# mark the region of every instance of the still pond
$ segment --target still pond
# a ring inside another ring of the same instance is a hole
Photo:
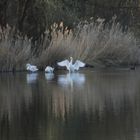
[[[6,73],[0,74],[0,140],[140,140],[140,70],[96,70],[91,69],[87,70],[82,70],[78,73],[69,74],[65,71],[60,71],[53,74],[48,74],[43,72],[33,73],[20,72],[14,73]]]

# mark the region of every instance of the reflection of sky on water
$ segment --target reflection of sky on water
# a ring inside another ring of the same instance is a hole
[[[38,75],[38,73],[28,73],[26,76],[27,82],[28,84],[35,83],[37,79]]]
[[[78,73],[69,73],[65,75],[59,75],[58,78],[58,84],[62,86],[68,86],[69,85],[73,87],[74,86],[82,86],[85,82],[86,79],[84,74]]]

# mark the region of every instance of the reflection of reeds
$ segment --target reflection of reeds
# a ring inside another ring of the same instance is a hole
[[[106,73],[96,73],[93,77],[92,73],[87,77],[87,81],[83,86],[79,88],[75,85],[74,84],[73,90],[71,93],[70,87],[59,87],[55,85],[54,86],[50,85],[52,87],[47,87],[51,89],[52,89],[51,94],[50,93],[51,97],[52,100],[50,104],[54,117],[63,119],[64,120],[68,117],[75,116],[75,113],[81,113],[82,115],[83,111],[87,116],[87,119],[89,116],[87,115],[92,114],[96,114],[98,110],[98,114],[100,118],[104,117],[104,112],[111,109],[113,110],[114,114],[120,113],[119,112],[122,108],[122,107],[125,102],[125,99],[128,104],[131,104],[131,107],[135,108],[134,101],[137,97],[137,95],[139,88],[138,88],[140,77],[135,78],[137,77],[133,76],[136,74],[131,75],[131,73],[125,73],[127,72],[122,73],[119,75],[114,72],[114,74]],[[139,95],[138,98],[137,103],[139,104],[138,99],[139,101]],[[131,89],[128,87],[132,86],[132,88]]]
[[[138,104],[140,103],[138,101],[140,97],[136,94],[139,92],[139,85],[140,77],[136,77],[136,73],[132,73],[134,74],[123,72],[125,73],[116,74],[114,71],[114,74],[106,73],[97,73],[90,73],[86,78],[86,83],[82,86],[77,86],[78,83],[73,85],[73,91],[71,91],[69,86],[63,87],[60,86],[54,82],[46,83],[45,77],[41,77],[44,75],[39,75],[38,80],[38,86],[36,86],[35,82],[27,84],[26,78],[26,74],[20,75],[10,75],[12,74],[5,75],[1,75],[0,80],[0,90],[1,88],[0,97],[0,107],[1,105],[0,114],[0,119],[4,115],[2,114],[7,113],[10,118],[14,116],[10,116],[14,108],[16,113],[21,110],[22,112],[23,103],[27,108],[23,108],[28,110],[28,108],[36,103],[36,97],[38,104],[41,100],[40,107],[39,107],[46,115],[46,111],[50,116],[64,120],[68,117],[74,116],[76,112],[77,113],[86,113],[88,118],[89,113],[95,114],[97,110],[101,118],[104,117],[102,113],[106,111],[106,107],[113,110],[115,114],[121,109],[122,105],[126,99],[129,104],[133,107],[135,106],[134,102],[135,98]],[[41,92],[43,94],[38,94]],[[131,89],[129,88],[131,85]]]
[[[52,105],[52,109],[53,113],[56,118],[60,118],[64,120],[65,120],[66,115],[69,115],[70,114],[70,110],[72,106],[73,108],[73,98],[72,100],[73,96],[71,94],[67,93],[67,91],[62,92],[64,93],[60,92],[56,92],[59,90],[57,89],[53,91],[52,98],[53,103]]]
[[[13,75],[12,73],[8,73],[0,76],[0,90],[1,88],[0,96],[0,122],[4,115],[6,115],[7,116],[9,120],[13,119],[16,114],[20,115],[20,111],[22,110],[23,104],[25,108],[26,108],[30,105],[32,98],[32,93],[29,87],[26,82],[26,76],[25,74],[21,76],[21,74]]]
[[[83,139],[91,139],[91,135],[95,140],[96,138],[113,140],[115,136],[119,137],[118,139],[124,140],[124,130],[126,130],[125,135],[130,135],[134,136],[139,129],[140,116],[139,101],[140,97],[138,93],[139,93],[139,86],[140,78],[138,72],[132,73],[129,71],[120,73],[102,72],[88,73],[86,76],[86,83],[81,87],[74,85],[72,93],[69,87],[62,87],[57,84],[57,82],[48,82],[41,73],[38,77],[38,82],[27,85],[26,80],[26,73],[21,78],[21,74],[11,75],[12,74],[1,75],[0,80],[0,90],[1,88],[0,97],[0,128],[1,132],[8,132],[6,133],[1,133],[2,139],[7,136],[13,139],[27,138],[34,139],[36,135],[40,139],[66,139],[72,135],[72,139],[81,136],[81,132],[87,133]],[[114,126],[114,129],[111,127]],[[131,85],[131,89],[129,88]]]

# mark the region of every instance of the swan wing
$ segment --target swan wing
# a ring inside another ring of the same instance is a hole
[[[35,66],[30,66],[30,70],[33,71],[33,72],[38,70],[39,69]]]
[[[47,66],[45,69],[45,72],[49,72],[50,70]]]
[[[28,63],[27,65],[26,63],[26,70],[34,72],[38,70],[37,66],[33,65],[32,65]]]
[[[37,70],[38,70],[37,66],[32,66],[32,69]]]
[[[48,65],[45,69],[45,72],[50,72],[51,74],[54,70],[55,69],[49,66]]]
[[[74,63],[74,68],[75,70],[79,70],[80,67],[84,67],[85,65],[86,64],[79,60],[76,60],[75,65]]]
[[[69,61],[67,60],[66,60],[56,63],[60,66],[66,66],[68,69],[69,65]]]
[[[31,66],[35,69],[38,69],[37,66]]]

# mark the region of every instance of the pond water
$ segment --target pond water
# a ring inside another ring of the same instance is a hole
[[[139,140],[140,138],[140,70],[94,70],[90,69],[80,71],[79,73],[69,74],[65,71],[61,71],[54,74],[46,74],[42,72],[36,73],[6,73],[0,74],[0,140]]]

